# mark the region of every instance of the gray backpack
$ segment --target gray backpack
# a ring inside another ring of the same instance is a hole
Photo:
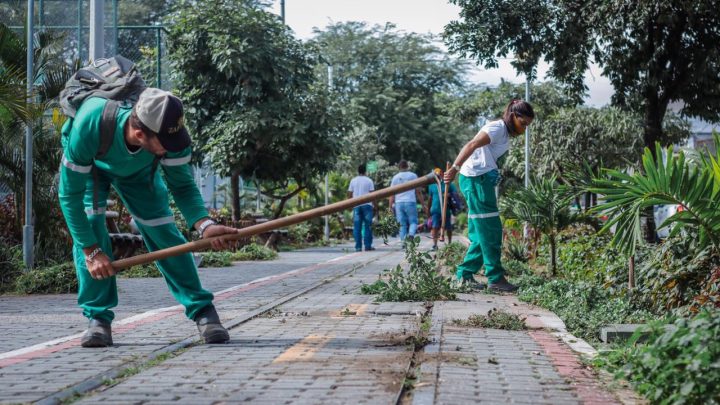
[[[130,107],[136,103],[140,95],[147,87],[139,72],[137,71],[133,62],[121,56],[121,55],[106,59],[99,59],[80,69],[68,80],[60,94],[60,105],[64,114],[70,118],[74,118],[76,113],[83,101],[91,97],[99,97],[109,100],[102,113],[100,145],[95,159],[104,157],[112,143],[118,106]]]
[[[112,144],[116,125],[117,111],[120,106],[131,107],[136,103],[140,95],[147,87],[141,75],[136,69],[134,63],[120,55],[106,59],[99,59],[80,69],[68,80],[60,94],[59,100],[63,113],[71,119],[74,118],[83,101],[91,97],[100,97],[108,100],[103,110],[100,128],[100,143],[94,159],[99,159],[105,156]],[[97,188],[94,189],[93,207],[97,210]],[[96,184],[97,182],[97,170],[94,164],[92,171]],[[153,173],[157,165],[157,159],[153,164]]]

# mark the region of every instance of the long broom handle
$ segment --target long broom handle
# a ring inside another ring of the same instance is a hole
[[[190,252],[204,250],[210,247],[212,242],[217,239],[230,240],[237,240],[306,221],[310,219],[327,215],[342,211],[370,202],[377,201],[402,192],[424,186],[434,181],[436,175],[432,173],[418,179],[395,186],[385,188],[362,196],[356,197],[313,209],[290,216],[243,228],[237,230],[237,233],[223,235],[191,242],[160,250],[127,258],[113,261],[112,266],[117,271],[134,266],[144,264]]]
[[[443,199],[441,226],[440,235],[441,233],[441,238],[444,239],[445,231],[445,227],[447,207],[447,203],[449,184],[445,184],[445,187]],[[446,161],[446,173],[450,167],[450,163]],[[438,189],[438,194],[440,191],[440,189]]]

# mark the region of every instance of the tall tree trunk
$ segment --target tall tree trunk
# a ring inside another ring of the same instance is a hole
[[[278,199],[280,199],[280,203],[278,204],[278,208],[274,211],[273,215],[273,219],[275,219],[279,218],[282,213],[287,202],[288,201],[303,190],[304,190],[304,187],[300,187],[291,193],[283,196]]]
[[[556,256],[557,258],[556,245],[556,239],[555,235],[550,235],[549,237],[551,249],[551,275],[554,276],[556,275],[557,265]]]
[[[232,211],[232,221],[235,222],[239,221],[240,217],[240,212],[239,189],[239,171],[233,170],[231,174],[231,189]]]

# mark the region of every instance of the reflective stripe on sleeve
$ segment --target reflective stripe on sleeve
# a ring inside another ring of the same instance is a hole
[[[164,165],[165,166],[178,166],[189,163],[191,159],[191,155],[187,155],[187,156],[176,158],[164,158],[160,160],[160,164]]]
[[[65,156],[66,155],[63,155],[62,160],[62,164],[69,169],[75,172],[81,173],[85,174],[90,172],[92,169],[92,165],[84,166],[78,165],[69,161]]]
[[[499,212],[490,212],[492,213],[476,214],[469,214],[468,217],[470,219],[482,219],[486,218],[497,217],[499,216]]]

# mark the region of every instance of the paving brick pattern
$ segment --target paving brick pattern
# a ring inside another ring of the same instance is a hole
[[[88,350],[78,347],[76,340],[65,344],[63,350],[45,353],[39,357],[32,357],[26,360],[21,355],[22,362],[5,366],[0,369],[0,403],[14,403],[38,400],[54,393],[65,387],[74,385],[127,362],[148,355],[173,343],[197,335],[194,324],[185,318],[181,309],[161,314],[161,318],[123,331],[119,328],[115,329],[114,337],[115,346],[107,349]],[[251,310],[279,299],[297,290],[308,287],[341,274],[354,266],[360,265],[375,257],[386,255],[388,251],[378,251],[367,254],[353,255],[344,260],[320,266],[302,274],[292,276],[282,280],[246,290],[225,300],[217,300],[216,304],[223,320],[227,322],[237,317],[245,315]],[[317,263],[317,258],[309,258],[304,262],[297,260],[297,264]],[[336,249],[335,258],[345,255],[340,249]]]
[[[19,356],[2,358],[4,352],[82,331],[84,324],[73,326],[78,317],[73,296],[0,297],[0,403],[35,402],[109,372],[118,372],[133,364],[147,364],[140,368],[130,370],[76,400],[83,404],[225,404],[242,403],[275,404],[397,404],[411,359],[415,359],[421,373],[413,391],[401,403],[424,404],[613,404],[617,401],[579,361],[577,355],[557,336],[565,327],[553,313],[519,303],[513,295],[461,294],[458,301],[433,303],[429,342],[421,352],[414,353],[409,342],[419,334],[423,314],[428,310],[424,303],[376,303],[373,296],[359,294],[361,284],[374,282],[381,271],[403,262],[403,253],[392,247],[381,247],[378,251],[347,254],[341,247],[283,254],[280,260],[263,263],[241,263],[230,269],[200,270],[204,285],[217,293],[216,305],[224,323],[233,326],[229,345],[192,345],[149,367],[146,360],[174,347],[174,342],[190,342],[198,336],[194,324],[186,319],[160,280],[122,280],[118,320],[114,325],[114,348],[91,350],[79,348],[77,339]],[[555,330],[512,331],[454,326],[452,320],[485,313],[494,308],[523,315],[529,327]],[[126,318],[153,309],[142,318]],[[28,321],[31,325],[28,331],[21,330]],[[251,280],[270,276],[246,285]]]

